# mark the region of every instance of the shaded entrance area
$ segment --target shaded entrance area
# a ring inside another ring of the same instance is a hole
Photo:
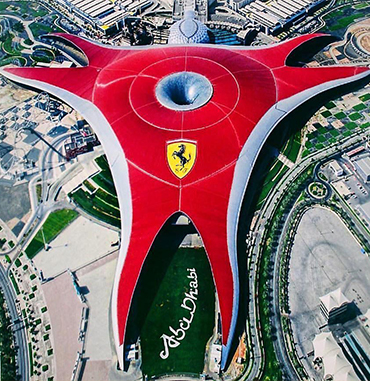
[[[186,225],[175,225],[178,215],[170,218],[157,237],[144,264],[140,278],[135,293],[129,318],[126,344],[134,342],[140,337],[140,341],[142,356],[142,372],[149,377],[167,374],[200,374],[203,370],[206,344],[212,335],[215,323],[215,288],[209,262],[203,247],[179,247],[187,235],[197,233],[192,224]]]

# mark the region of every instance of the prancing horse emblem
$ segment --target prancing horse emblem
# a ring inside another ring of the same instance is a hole
[[[193,167],[195,162],[197,147],[195,143],[184,141],[176,141],[167,143],[167,160],[172,173],[180,179],[187,175]]]

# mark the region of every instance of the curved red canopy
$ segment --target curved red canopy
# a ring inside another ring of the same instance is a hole
[[[132,210],[131,226],[122,226],[122,230],[129,229],[129,241],[122,251],[116,284],[114,317],[117,348],[123,345],[126,325],[133,294],[145,259],[158,232],[169,217],[179,211],[189,216],[202,237],[211,266],[218,295],[221,314],[223,344],[227,347],[223,358],[227,356],[236,322],[239,295],[238,272],[235,246],[237,223],[230,221],[229,212],[232,189],[236,181],[236,169],[243,147],[247,147],[248,138],[264,116],[282,102],[307,92],[306,99],[314,96],[311,91],[328,82],[328,88],[344,83],[334,81],[358,79],[367,69],[355,67],[302,68],[285,66],[286,57],[298,46],[321,35],[304,36],[278,45],[255,49],[212,46],[175,46],[116,49],[97,45],[75,36],[61,35],[84,51],[89,61],[86,67],[65,69],[29,68],[8,68],[5,74],[16,80],[53,92],[53,87],[65,90],[65,101],[70,101],[68,95],[72,93],[96,106],[104,116],[122,148],[127,165],[130,199],[120,199],[120,204],[129,203]],[[206,77],[213,87],[213,95],[205,105],[194,110],[183,111],[169,109],[161,104],[156,97],[156,87],[163,78],[178,72],[193,72]],[[167,147],[170,142],[191,142],[196,146],[196,158],[192,168],[183,178],[178,178],[169,167]],[[89,120],[93,127],[99,130],[93,120]],[[292,102],[292,108],[297,107],[298,102]],[[260,140],[258,144],[264,143],[265,135]],[[244,171],[252,171],[252,165]],[[236,204],[240,206],[242,195]],[[43,84],[53,85],[46,88]],[[120,173],[114,173],[116,179]],[[246,181],[241,187],[246,188]]]

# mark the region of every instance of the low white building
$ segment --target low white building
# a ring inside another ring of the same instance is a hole
[[[369,182],[370,180],[370,157],[366,156],[366,157],[361,158],[353,162],[357,170],[357,171],[361,177],[365,182]]]
[[[334,173],[336,177],[342,176],[344,172],[342,167],[340,165],[336,160],[334,160],[330,162],[329,167]]]

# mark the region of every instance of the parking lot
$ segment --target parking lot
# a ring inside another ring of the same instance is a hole
[[[359,215],[363,221],[365,225],[370,226],[370,184],[364,181],[364,179],[360,176],[352,162],[344,156],[342,156],[336,160],[344,172],[342,176],[336,176],[329,167],[328,163],[322,167],[322,171],[337,191],[346,201],[353,211]],[[365,152],[356,156],[355,160],[368,156],[370,152],[366,151]]]

